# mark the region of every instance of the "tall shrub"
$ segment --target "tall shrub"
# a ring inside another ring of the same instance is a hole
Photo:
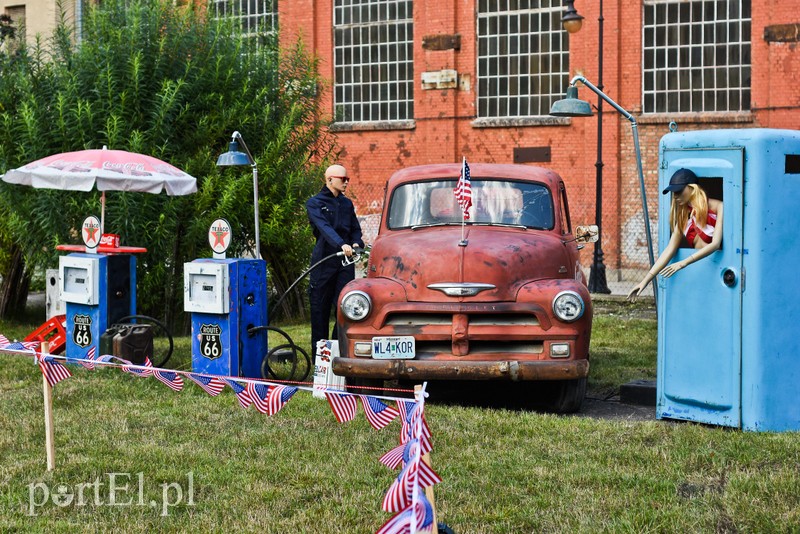
[[[75,46],[63,22],[48,43],[23,52],[23,60],[5,66],[0,87],[0,173],[50,154],[105,146],[148,154],[165,160],[198,178],[198,193],[189,197],[107,192],[106,231],[121,234],[124,244],[147,247],[148,252],[139,258],[138,309],[173,322],[182,305],[182,263],[210,254],[206,232],[212,220],[223,216],[233,225],[234,240],[229,257],[247,252],[259,238],[263,257],[268,261],[274,290],[280,293],[306,267],[312,244],[302,202],[317,191],[318,178],[334,147],[321,124],[316,66],[300,45],[280,53],[275,36],[266,37],[258,49],[250,49],[232,23],[208,20],[197,7],[173,7],[172,2],[157,0],[105,0],[87,10],[80,46]],[[56,244],[80,242],[75,230],[88,214],[99,213],[99,194],[41,190],[1,184],[0,205],[8,234],[24,251],[29,266],[46,267],[57,263]],[[250,167],[221,170],[214,165],[218,155],[225,151],[233,130],[241,131],[258,164],[262,235],[254,236],[252,177]],[[302,312],[298,305],[290,312]]]

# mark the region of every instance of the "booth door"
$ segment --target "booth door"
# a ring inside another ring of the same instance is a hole
[[[743,148],[664,150],[660,173],[660,193],[676,170],[684,167],[694,171],[710,196],[724,202],[722,248],[666,279],[658,277],[658,336],[657,417],[680,419],[736,427],[741,426],[741,347],[742,319]],[[669,240],[669,217],[670,195],[661,195],[659,214],[659,242],[663,248]],[[680,261],[696,251],[691,248],[681,248],[673,261]]]

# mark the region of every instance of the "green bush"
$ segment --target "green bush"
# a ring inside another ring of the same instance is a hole
[[[299,43],[291,50],[279,51],[276,35],[265,35],[257,49],[241,37],[232,22],[207,20],[202,9],[154,0],[109,0],[88,7],[78,47],[63,20],[50,40],[28,48],[22,45],[14,58],[0,56],[0,173],[54,153],[102,147],[145,153],[167,161],[198,178],[198,193],[187,197],[107,192],[106,231],[122,235],[123,244],[147,247],[148,252],[139,257],[139,311],[177,323],[182,305],[182,263],[210,254],[206,233],[212,220],[224,216],[234,228],[234,240],[228,255],[234,257],[254,247],[252,172],[248,166],[221,171],[215,165],[217,155],[226,150],[232,131],[241,131],[258,164],[260,182],[261,250],[270,267],[270,281],[280,294],[307,265],[312,242],[303,204],[305,199],[315,193],[334,146],[321,121],[316,65]],[[58,243],[80,243],[77,230],[87,215],[100,213],[100,194],[27,189],[2,183],[0,187],[0,242],[22,246],[29,270],[56,265]],[[302,313],[300,300],[291,312]]]

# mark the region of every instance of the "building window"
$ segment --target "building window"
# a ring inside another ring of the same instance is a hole
[[[262,44],[262,40],[265,35],[275,32],[278,28],[277,0],[211,0],[211,7],[214,18],[230,17],[240,24],[242,35],[253,40],[257,45]]]
[[[478,118],[521,118],[535,116],[547,116],[553,101],[562,98],[569,81],[569,45],[567,32],[562,29],[561,20],[563,10],[561,0],[479,0],[477,21],[478,51]]]
[[[413,0],[334,0],[334,94],[335,120],[339,122],[396,121],[413,119]]]
[[[751,58],[751,0],[644,0],[643,53],[643,112],[648,113],[685,112],[725,112],[746,111],[750,110]]]
[[[26,20],[26,5],[16,5],[14,6],[9,6],[4,9],[5,13],[11,20],[10,24],[12,25],[16,32],[18,37],[23,37],[25,36],[18,33],[24,29]]]

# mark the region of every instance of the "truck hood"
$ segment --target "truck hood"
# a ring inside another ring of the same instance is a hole
[[[370,255],[368,277],[389,277],[404,285],[408,301],[439,302],[468,301],[473,302],[514,301],[519,288],[525,284],[536,280],[575,277],[575,266],[571,265],[566,247],[559,238],[548,232],[528,229],[476,226],[467,226],[465,234],[467,246],[459,246],[462,233],[461,227],[453,226],[391,232],[377,237]],[[487,284],[495,287],[479,290],[475,295],[462,295],[461,291],[476,291],[464,286],[468,284]],[[447,295],[443,289],[430,288],[430,284],[460,284]]]

